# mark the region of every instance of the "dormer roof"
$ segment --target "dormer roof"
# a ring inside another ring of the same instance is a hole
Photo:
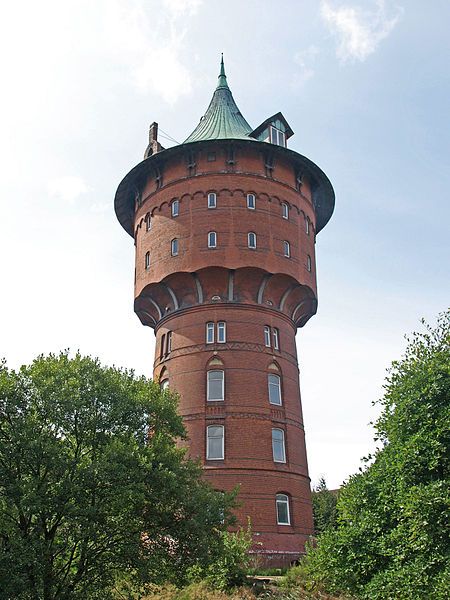
[[[255,129],[249,135],[254,138],[259,139],[259,137],[268,127],[272,125],[276,127],[276,122],[279,121],[284,125],[285,131],[286,140],[290,138],[294,133],[292,129],[287,121],[281,112],[279,112],[274,115],[268,118]]]

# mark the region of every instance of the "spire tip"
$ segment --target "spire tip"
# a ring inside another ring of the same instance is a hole
[[[228,87],[226,77],[224,65],[223,52],[221,54],[221,60],[220,71],[218,79],[219,79],[218,86],[216,87]]]

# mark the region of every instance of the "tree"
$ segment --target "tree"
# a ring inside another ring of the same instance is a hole
[[[450,597],[450,555],[448,509],[450,502],[449,470],[450,450],[449,438],[450,406],[450,310],[439,317],[436,329],[428,327],[425,332],[412,335],[403,359],[393,363],[385,387],[385,393],[381,402],[382,412],[375,425],[378,439],[382,444],[365,471],[353,476],[340,492],[338,502],[338,528],[320,535],[317,548],[311,551],[302,568],[313,583],[323,585],[330,591],[342,591],[373,600],[390,599],[415,600],[432,598],[436,600]]]
[[[312,499],[315,535],[317,535],[336,526],[336,515],[337,493],[329,490],[328,489],[325,479],[321,477],[318,484],[314,489],[312,493]]]
[[[59,355],[42,356],[16,373],[0,363],[0,586],[2,598],[50,600],[108,598],[115,577],[125,571],[152,581],[182,581],[187,570],[194,565],[206,566],[220,554],[223,543],[221,533],[230,522],[229,509],[233,501],[231,495],[216,492],[201,479],[199,466],[185,459],[184,451],[176,447],[176,439],[186,435],[176,409],[176,397],[168,391],[161,392],[157,384],[126,370],[101,366],[98,361],[78,354],[71,360],[65,351]]]

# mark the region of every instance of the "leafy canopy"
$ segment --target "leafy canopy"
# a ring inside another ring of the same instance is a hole
[[[318,484],[312,492],[312,500],[315,534],[317,535],[336,526],[336,515],[337,493],[329,490],[324,477],[321,477]]]
[[[424,332],[412,334],[403,359],[392,364],[380,404],[383,411],[375,425],[378,439],[383,445],[365,471],[353,476],[340,492],[338,502],[338,528],[324,533],[301,568],[302,576],[315,585],[322,585],[330,591],[342,591],[373,600],[389,599],[413,600],[428,599],[443,600],[450,597],[450,549],[449,522],[450,488],[449,484],[450,434],[450,310],[440,316],[434,329],[428,326]]]
[[[229,508],[233,501],[230,495],[218,493],[201,480],[199,466],[185,459],[184,452],[176,447],[176,439],[185,435],[181,420],[176,412],[177,400],[168,390],[162,392],[157,384],[126,370],[101,366],[98,361],[78,354],[72,359],[65,352],[58,355],[41,356],[17,372],[0,363],[0,586],[3,598],[58,600],[84,598],[108,598],[113,580],[124,571],[154,582],[183,582],[184,574],[196,564],[205,569],[223,550],[222,532],[230,522]]]

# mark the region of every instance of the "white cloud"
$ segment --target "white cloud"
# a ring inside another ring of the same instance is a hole
[[[183,59],[184,40],[189,29],[190,19],[198,12],[203,0],[162,0],[162,10],[157,11],[158,16],[139,0],[127,1],[117,0],[106,6],[106,21],[103,33],[103,42],[108,51],[113,54],[114,58],[123,64],[128,72],[132,83],[143,93],[155,93],[168,103],[173,105],[181,97],[189,94],[192,89],[192,80],[190,72]]]
[[[180,97],[189,93],[192,88],[191,76],[188,69],[181,62],[179,56],[179,42],[173,41],[165,46],[154,50],[141,59],[141,63],[133,69],[133,76],[134,82],[140,91],[145,92],[152,91],[158,94],[168,103],[173,105]]]
[[[332,7],[328,1],[324,0],[321,6],[321,15],[334,35],[338,38],[337,56],[342,63],[358,60],[362,62],[375,51],[381,41],[388,36],[397,23],[403,11],[399,6],[395,10],[395,14],[387,16],[384,0],[376,0],[373,9],[362,8],[345,5],[336,8]]]
[[[164,6],[171,12],[174,17],[185,16],[191,16],[195,15],[203,0],[163,0]]]
[[[49,181],[47,186],[50,196],[64,201],[72,204],[78,197],[89,191],[89,189],[83,179],[77,176],[63,176]]]
[[[319,53],[319,49],[316,45],[311,45],[307,48],[294,54],[294,62],[298,65],[299,69],[295,72],[293,81],[294,87],[299,87],[314,76],[314,70],[313,65],[315,58]]]

